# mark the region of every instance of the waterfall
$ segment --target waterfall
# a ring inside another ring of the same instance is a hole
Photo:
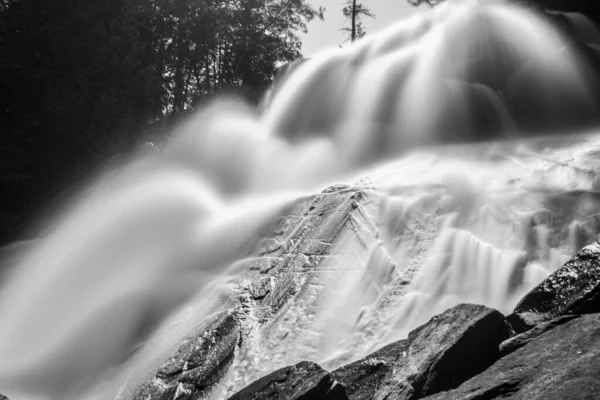
[[[182,339],[212,314],[235,301],[254,263],[270,262],[259,250],[269,237],[273,246],[293,245],[293,234],[283,244],[272,237],[277,221],[296,221],[302,229],[302,215],[289,214],[304,200],[333,184],[348,184],[364,196],[353,202],[341,223],[340,236],[316,240],[313,246],[324,251],[302,254],[304,287],[269,324],[247,317],[248,336],[223,383],[211,396],[219,399],[265,372],[306,358],[332,368],[358,358],[400,337],[433,315],[461,302],[479,302],[509,313],[517,299],[597,235],[600,225],[596,215],[600,140],[594,134],[598,105],[598,77],[582,50],[600,44],[600,40],[589,26],[578,43],[533,11],[500,1],[455,0],[363,40],[351,48],[329,51],[301,64],[268,96],[261,112],[228,98],[214,102],[177,129],[159,152],[134,156],[127,165],[104,175],[69,203],[50,226],[39,226],[39,237],[13,255],[0,292],[0,391],[14,399],[126,399],[132,389],[172,353]]]

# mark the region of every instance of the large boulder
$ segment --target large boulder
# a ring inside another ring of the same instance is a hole
[[[600,312],[600,242],[596,242],[584,248],[563,266],[532,290],[518,303],[514,312],[506,318],[517,333],[523,332],[541,323],[546,322],[563,315],[570,315],[594,313]]]
[[[502,313],[481,305],[461,304],[433,318],[427,323],[411,332],[407,339],[389,345],[361,360],[343,367],[333,372],[334,378],[344,385],[349,399],[414,399],[456,387],[466,380],[482,371],[499,358],[499,344],[509,337],[508,328]]]
[[[594,314],[576,318],[546,332],[498,361],[484,372],[466,382],[456,389],[427,397],[426,400],[469,400],[518,399],[537,400],[594,400],[600,398],[600,315]]]
[[[298,364],[280,369],[256,381],[233,395],[229,400],[347,400],[344,388],[336,382],[328,372],[324,370],[317,364],[305,361]]]

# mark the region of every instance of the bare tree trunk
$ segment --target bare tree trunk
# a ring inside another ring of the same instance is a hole
[[[351,43],[354,43],[356,39],[356,23],[357,13],[356,4],[356,0],[353,0],[352,9],[351,35]]]

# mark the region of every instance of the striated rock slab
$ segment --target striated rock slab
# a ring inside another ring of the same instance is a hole
[[[406,340],[399,341],[389,345],[361,360],[336,370],[331,374],[345,387],[349,399],[417,399],[430,394],[456,387],[466,380],[479,373],[497,360],[499,356],[499,346],[509,335],[508,328],[503,315],[497,311],[483,306],[468,304],[462,304],[451,309],[440,315],[433,318],[427,323],[411,332]]]
[[[370,201],[369,195],[366,191],[352,187],[339,185],[331,188],[316,196],[301,200],[291,214],[285,216],[275,228],[275,234],[265,246],[259,250],[259,254],[264,259],[273,260],[266,268],[261,269],[259,274],[249,278],[255,283],[249,288],[253,298],[259,301],[260,314],[275,315],[289,301],[300,293],[312,274],[319,271],[319,266],[326,258],[335,256],[331,251],[342,235],[353,229],[352,225],[353,215],[362,204]]]
[[[563,266],[526,295],[519,303],[511,315],[506,318],[517,333],[522,333],[541,323],[546,322],[562,315],[570,315],[594,313],[600,312],[600,242],[596,242],[584,248]]]
[[[540,335],[515,351],[499,360],[484,372],[466,382],[456,389],[431,396],[426,400],[491,400],[496,399],[557,400],[595,400],[600,398],[600,314],[593,314],[576,318]]]
[[[348,301],[357,301],[361,298],[351,289],[356,282],[360,282],[365,269],[360,261],[368,258],[369,251],[377,240],[376,212],[374,207],[376,195],[368,189],[339,185],[330,188],[317,195],[301,199],[273,228],[272,236],[262,241],[256,257],[249,260],[251,270],[242,279],[240,300],[245,306],[245,316],[243,320],[246,327],[237,363],[233,367],[228,387],[238,390],[267,373],[303,360],[314,360],[325,359],[328,349],[338,347],[339,338],[334,342],[321,333],[329,329],[350,331],[360,307],[347,307],[346,296],[353,297]],[[353,252],[345,252],[350,247]]]
[[[347,400],[344,388],[334,380],[330,374],[318,365],[310,362],[301,362],[295,365],[283,368],[272,373],[256,381],[233,395],[229,400]]]

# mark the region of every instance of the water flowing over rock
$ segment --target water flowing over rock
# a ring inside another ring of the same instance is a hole
[[[318,195],[300,199],[288,214],[273,227],[274,237],[263,240],[257,251],[257,257],[244,260],[235,268],[247,269],[244,279],[236,284],[235,294],[222,307],[233,311],[222,311],[214,322],[203,323],[192,331],[181,347],[160,368],[153,378],[136,391],[136,398],[144,399],[148,396],[153,399],[161,393],[173,392],[183,383],[193,395],[209,387],[216,381],[211,376],[227,377],[236,389],[265,373],[268,369],[294,360],[319,343],[311,343],[311,324],[316,322],[315,315],[309,314],[318,310],[315,304],[324,301],[320,292],[328,273],[331,258],[342,257],[333,250],[339,242],[357,240],[364,235],[364,241],[374,234],[360,229],[369,224],[369,204],[373,195],[366,191],[346,186],[336,186]],[[298,354],[292,350],[294,345],[303,346]],[[233,387],[225,390],[230,394]]]
[[[318,194],[300,197],[280,211],[275,223],[251,240],[248,256],[228,265],[226,275],[201,290],[162,325],[113,378],[120,389],[119,399],[141,398],[141,394],[168,398],[190,392],[223,399],[270,372],[305,360],[316,362],[331,371],[363,358],[382,346],[406,337],[411,330],[460,302],[483,303],[509,312],[524,293],[561,266],[578,243],[590,241],[600,228],[594,216],[595,199],[587,194],[594,184],[594,168],[595,149],[599,148],[596,139],[583,137],[567,148],[532,144],[526,151],[500,146],[493,149],[505,161],[489,160],[489,150],[472,152],[472,147],[447,148],[443,157],[427,150],[367,176],[353,185],[335,185]],[[201,339],[215,334],[208,327],[216,312],[231,316],[234,330],[225,342],[205,349],[215,353],[217,360],[183,368],[184,361],[197,358],[188,343],[206,343]],[[171,356],[180,360],[181,371],[167,374]],[[197,380],[184,378],[194,372],[201,372]],[[477,164],[479,173],[466,170]],[[457,171],[445,177],[447,170]]]

